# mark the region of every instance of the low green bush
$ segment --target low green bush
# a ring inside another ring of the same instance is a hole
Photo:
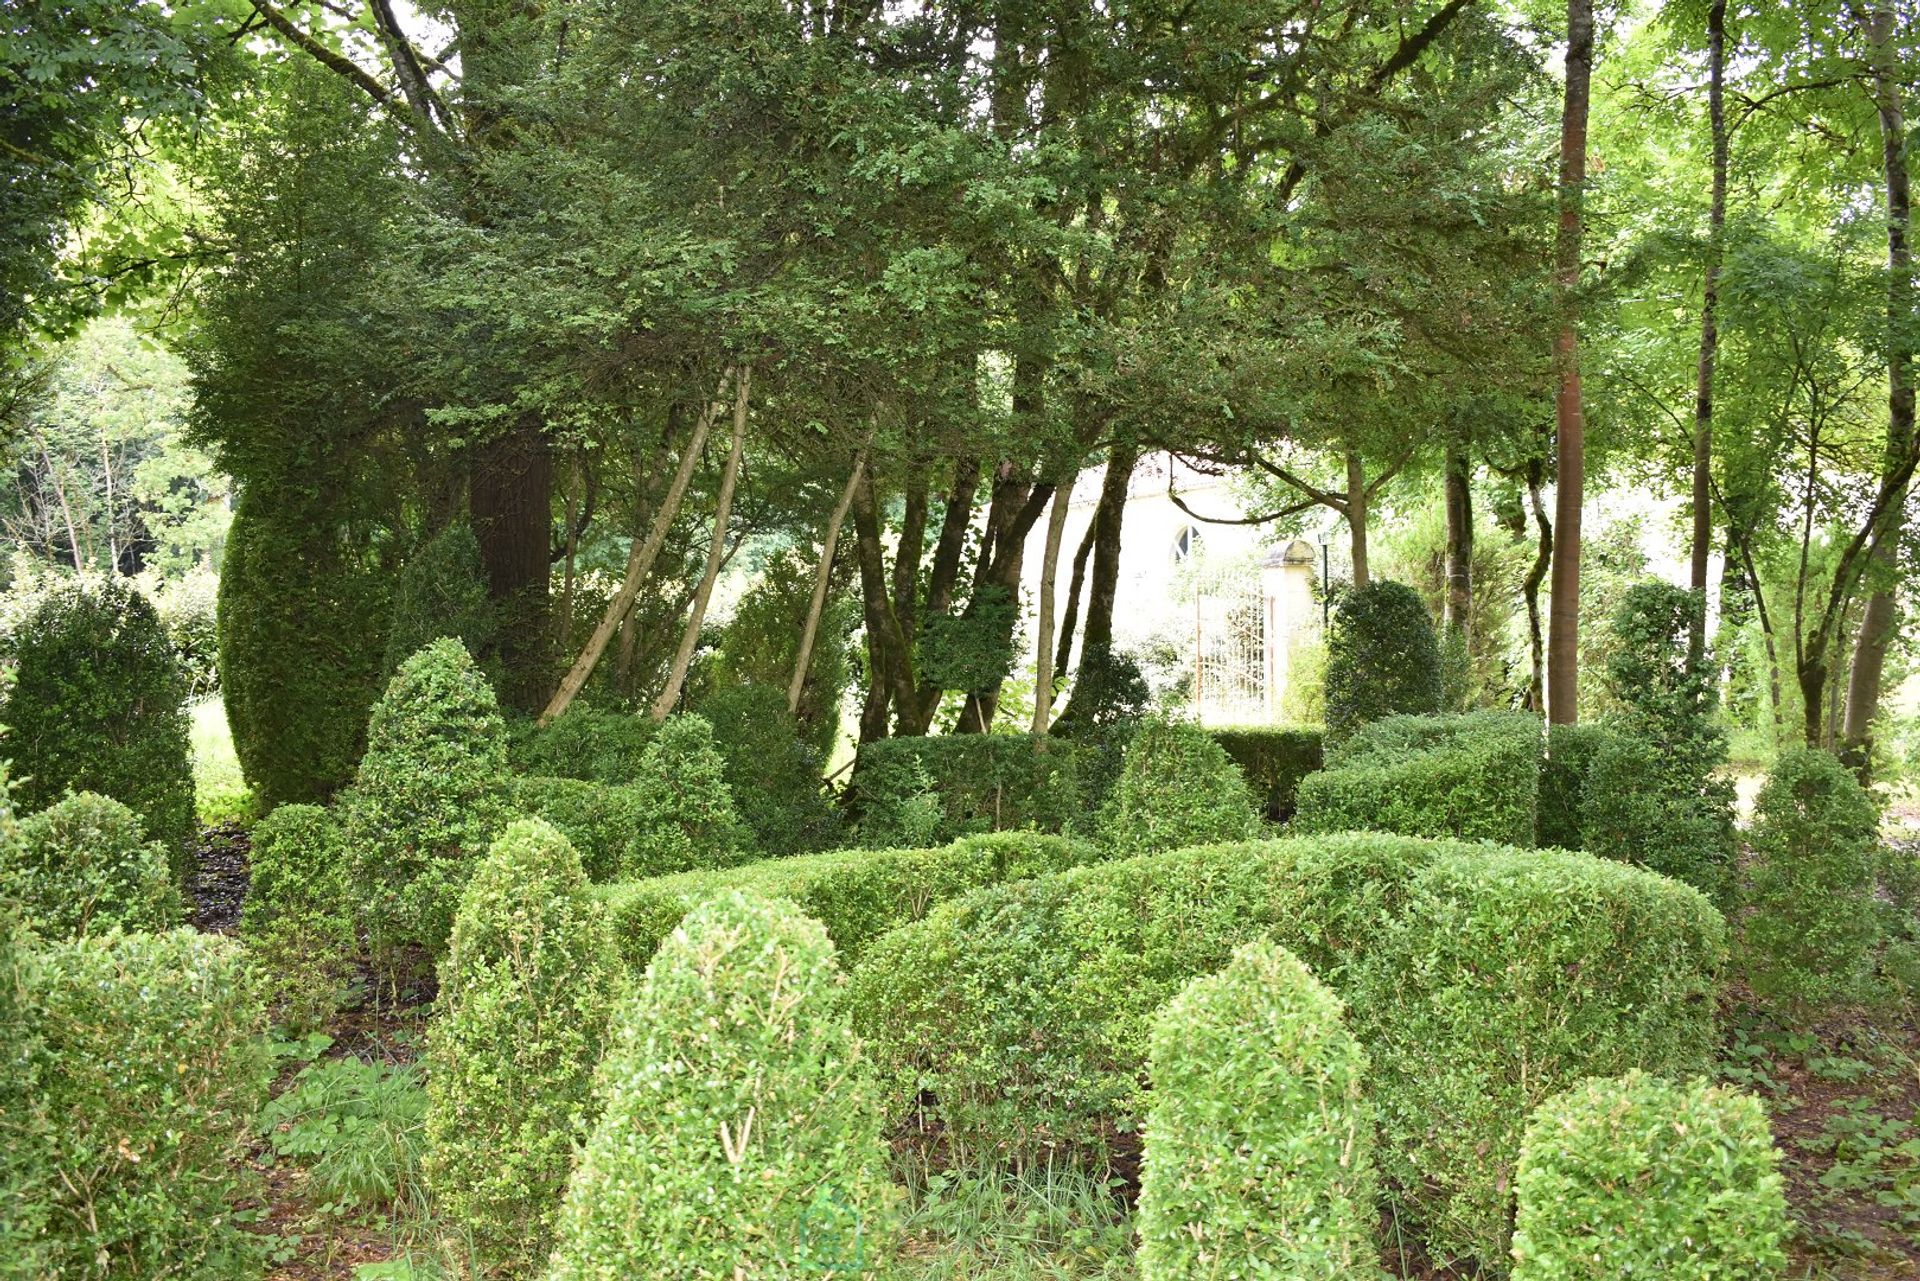
[[[1151,716],[1142,720],[1127,743],[1120,776],[1101,818],[1102,839],[1113,848],[1130,853],[1152,851],[1251,838],[1262,830],[1255,799],[1245,779],[1220,745],[1196,724]]]
[[[791,906],[735,891],[696,908],[661,948],[633,996],[617,1012],[597,1094],[602,1113],[575,1172],[560,1219],[550,1281],[740,1277],[795,1278],[884,1267],[893,1249],[894,1208],[876,1099],[862,1051],[848,1026],[844,982],[825,931]]]
[[[1875,913],[1876,862],[1879,816],[1872,799],[1853,775],[1831,752],[1801,748],[1782,752],[1756,800],[1741,933],[1740,957],[1755,995],[1796,1010],[1862,998],[1871,977],[1879,928]]]
[[[70,791],[89,791],[115,799],[137,813],[147,834],[164,845],[177,879],[183,882],[188,870],[184,844],[195,832],[195,806],[185,674],[156,612],[144,596],[120,579],[94,583],[61,583],[50,588],[8,639],[14,675],[0,705],[0,723],[9,727],[5,743],[22,810],[46,809]]]
[[[545,727],[536,727],[530,720],[516,723],[510,743],[510,759],[515,772],[534,776],[571,778],[616,785],[632,784],[641,777],[643,756],[658,727],[644,715],[594,709],[576,704]]]
[[[723,759],[715,745],[711,725],[700,715],[688,713],[667,717],[642,754],[639,776],[635,783],[637,825],[619,873],[623,879],[662,875],[682,870],[726,866],[755,858],[750,834],[739,818]]]
[[[282,1024],[295,1033],[318,1027],[336,1010],[339,996],[350,980],[357,948],[343,837],[336,819],[325,809],[307,804],[284,804],[265,816],[251,831],[250,879],[239,922],[240,934],[262,962]]]
[[[1545,758],[1540,776],[1536,843],[1543,847],[1578,849],[1582,847],[1581,817],[1584,806],[1585,785],[1595,756],[1613,731],[1591,724],[1559,724],[1548,726]]]
[[[908,840],[937,845],[980,832],[1027,829],[1053,833],[1086,831],[1088,810],[1080,776],[1086,749],[1070,738],[1016,733],[970,734],[884,738],[860,746],[848,799],[859,822],[863,844]],[[895,813],[901,807],[917,804],[917,782],[923,772],[938,803],[937,819],[929,832],[916,816]]]
[[[443,636],[460,640],[470,654],[491,661],[496,647],[498,628],[497,609],[489,597],[479,542],[470,524],[458,522],[423,540],[410,554],[396,580],[386,638],[383,677],[389,678],[412,653]]]
[[[403,662],[371,716],[367,746],[354,783],[341,802],[354,891],[364,912],[369,940],[376,954],[391,963],[398,948],[416,944],[435,954],[443,950],[466,878],[508,816],[505,729],[493,691],[459,640],[439,639]]]
[[[1506,1255],[1504,1197],[1526,1112],[1547,1095],[1595,1072],[1699,1070],[1713,1042],[1713,999],[1724,954],[1724,922],[1700,894],[1662,878],[1576,853],[1507,851],[1386,834],[1354,833],[1151,854],[973,892],[871,942],[853,974],[853,1009],[898,1111],[925,1097],[949,1141],[1030,1158],[1042,1153],[1101,1157],[1143,1114],[1142,1073],[1152,1013],[1188,979],[1219,969],[1241,943],[1268,936],[1295,953],[1349,1002],[1358,1035],[1372,1057],[1384,1168],[1403,1221],[1423,1225],[1440,1258],[1469,1254],[1496,1263]]]
[[[552,1227],[577,1145],[587,1137],[591,1076],[601,1053],[615,986],[615,964],[603,909],[588,894],[577,854],[562,833],[540,820],[521,820],[504,830],[467,884],[440,974],[439,1010],[428,1028],[425,1173],[438,1208],[465,1226],[483,1260],[512,1274],[530,1273],[552,1248]]]
[[[185,908],[164,846],[146,840],[139,816],[120,802],[83,791],[19,822],[17,838],[0,847],[0,893],[14,904],[26,925],[47,938],[70,939],[117,929],[152,932],[168,929],[182,921]]]
[[[1368,722],[1395,714],[1434,715],[1441,711],[1443,694],[1442,660],[1431,617],[1418,592],[1405,584],[1381,580],[1342,593],[1337,599],[1328,636],[1325,682],[1326,736],[1329,743],[1341,741]]]
[[[1372,1111],[1365,1094],[1366,1056],[1344,1024],[1341,1002],[1297,958],[1270,940],[1244,945],[1221,971],[1194,980],[1157,1015],[1150,1040],[1151,1109],[1146,1120],[1139,1210],[1142,1281],[1171,1281],[1203,1276],[1344,1281],[1378,1272]]]
[[[731,869],[695,872],[596,887],[594,893],[606,904],[619,953],[629,967],[640,970],[691,908],[732,888],[792,901],[824,924],[840,955],[851,965],[869,942],[894,927],[921,918],[934,905],[981,886],[1054,872],[1097,860],[1102,852],[1091,843],[1037,833],[1011,832],[968,837],[937,849],[847,850],[750,863]]]
[[[1624,1277],[1708,1278],[1753,1281],[1778,1275],[1786,1261],[1781,1246],[1791,1230],[1775,1151],[1760,1101],[1701,1079],[1678,1085],[1636,1072],[1616,1080],[1590,1079],[1540,1105],[1528,1128],[1517,1175],[1518,1217],[1513,1246],[1514,1281],[1611,1281]]]
[[[1264,815],[1269,821],[1282,822],[1294,814],[1297,786],[1304,777],[1324,767],[1323,732],[1317,728],[1252,726],[1210,729],[1211,735],[1238,767],[1256,796],[1262,798]]]
[[[695,709],[710,722],[736,808],[760,852],[768,856],[793,855],[831,847],[839,835],[836,815],[824,795],[819,759],[801,739],[797,723],[787,709],[785,692],[765,684],[740,684],[721,688],[700,699]]]
[[[379,1212],[400,1204],[418,1205],[424,1181],[420,1172],[427,1100],[419,1062],[393,1063],[344,1055],[310,1061],[260,1112],[255,1129],[276,1157],[297,1161],[306,1175],[305,1193],[321,1204],[347,1210]]]
[[[1717,777],[1691,754],[1635,733],[1629,726],[1611,726],[1594,751],[1581,793],[1581,848],[1611,860],[1636,864],[1692,885],[1722,904],[1728,902],[1733,883],[1736,842],[1733,815],[1734,790],[1730,781]]]
[[[1522,847],[1533,845],[1543,750],[1542,726],[1538,718],[1524,713],[1486,711],[1453,716],[1393,716],[1370,722],[1328,752],[1326,768],[1300,781],[1294,825],[1304,832],[1368,829],[1426,836],[1489,840]]]
[[[647,811],[639,788],[561,777],[519,776],[510,782],[510,807],[517,815],[545,820],[564,834],[577,850],[587,877],[596,882],[611,881],[639,861],[632,844],[646,819]]]
[[[239,1203],[253,1192],[245,1160],[254,1114],[264,1100],[271,1076],[264,1012],[241,948],[229,939],[181,930],[160,934],[123,934],[7,950],[14,970],[3,977],[17,1022],[6,1037],[4,1072],[22,1096],[0,1119],[0,1135],[12,1196],[0,1218],[28,1227],[0,1270],[18,1276],[146,1279],[156,1277],[235,1278],[258,1275],[261,1241],[238,1223]]]

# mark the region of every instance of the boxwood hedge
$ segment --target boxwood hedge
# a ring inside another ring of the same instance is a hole
[[[29,927],[48,938],[69,939],[113,930],[160,932],[182,921],[185,907],[164,844],[146,840],[140,817],[121,802],[83,791],[19,821],[17,839],[0,848],[0,892],[17,907]]]
[[[1291,817],[1295,809],[1297,788],[1302,778],[1324,767],[1323,731],[1314,727],[1248,726],[1209,729],[1212,736],[1238,767],[1261,803],[1264,815],[1270,821],[1279,822]]]
[[[869,798],[911,794],[911,788],[897,781],[916,777],[916,767],[924,772],[939,802],[939,816],[929,841],[939,845],[966,835],[1001,830],[1033,829],[1051,833],[1088,831],[1091,815],[1081,776],[1089,748],[1067,737],[995,733],[886,738],[861,745],[848,795],[854,814],[866,825],[870,817],[861,811]],[[882,816],[873,816],[872,826],[892,830]]]

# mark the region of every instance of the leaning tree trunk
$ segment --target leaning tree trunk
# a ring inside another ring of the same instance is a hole
[[[1472,611],[1473,517],[1469,461],[1464,448],[1453,444],[1446,453],[1444,482],[1445,494],[1446,542],[1445,569],[1446,593],[1443,605],[1443,627],[1458,633],[1464,646],[1471,638]]]
[[[1073,482],[1070,474],[1054,491],[1048,518],[1041,570],[1035,650],[1036,666],[1033,715],[1030,729],[1035,735],[1047,733],[1053,704],[1054,662],[1055,581],[1066,522],[1070,512]]]
[[[1093,561],[1088,583],[1086,618],[1082,634],[1080,663],[1084,665],[1091,656],[1111,654],[1113,639],[1113,619],[1120,574],[1121,535],[1132,473],[1138,460],[1138,449],[1130,445],[1117,445],[1112,448],[1094,516]],[[1090,719],[1097,710],[1088,703],[1096,692],[1077,680],[1059,720],[1062,724]]]
[[[1702,601],[1689,630],[1689,659],[1696,670],[1703,664],[1705,655],[1705,607],[1712,536],[1711,485],[1713,395],[1717,356],[1717,299],[1723,251],[1729,152],[1724,103],[1725,0],[1712,0],[1708,14],[1709,90],[1708,98],[1712,157],[1711,189],[1695,404],[1691,506],[1690,586]]]
[[[664,720],[677,703],[687,675],[714,585],[724,557],[730,522],[730,514],[743,452],[750,382],[750,368],[743,365],[736,369],[732,432],[729,454],[723,470],[717,498],[712,537],[705,565],[666,682],[651,708],[651,719],[656,723]]]
[[[1529,631],[1530,682],[1528,694],[1529,709],[1537,714],[1545,713],[1544,658],[1543,633],[1539,595],[1540,589],[1547,576],[1552,559],[1554,543],[1553,527],[1547,515],[1540,491],[1542,466],[1537,462],[1530,466],[1527,479],[1529,505],[1538,531],[1535,557],[1523,582],[1523,594],[1527,611]]]
[[[1915,401],[1913,345],[1914,301],[1910,242],[1910,183],[1906,153],[1906,128],[1900,86],[1893,0],[1876,0],[1862,21],[1869,41],[1873,91],[1882,135],[1888,233],[1888,333],[1889,413],[1885,468],[1888,478],[1904,474],[1915,444]],[[1874,531],[1871,558],[1875,587],[1863,616],[1847,692],[1842,745],[1850,763],[1863,773],[1867,770],[1872,723],[1878,711],[1886,654],[1896,630],[1898,562],[1907,485],[1901,483]]]
[[[1556,398],[1557,454],[1554,538],[1548,644],[1548,718],[1552,723],[1571,724],[1577,720],[1582,505],[1584,485],[1584,422],[1578,349],[1576,289],[1579,281],[1583,223],[1582,213],[1594,31],[1592,0],[1568,0],[1568,33],[1559,179],[1560,210],[1555,277],[1562,314],[1556,345],[1558,384]]]
[[[646,538],[632,545],[623,581],[585,646],[539,717],[539,724],[546,725],[564,712],[588,681],[613,634],[627,616],[679,512],[694,469],[720,407],[717,399],[725,381],[703,409],[671,483],[657,510]]]
[[[477,447],[470,466],[469,505],[489,597],[499,617],[499,654],[504,676],[502,697],[510,706],[531,710],[546,696],[550,650],[549,596],[551,521],[553,477],[550,443],[537,421],[526,419]]]
[[[863,441],[846,484],[829,518],[824,534],[822,549],[817,566],[807,614],[797,648],[794,671],[790,680],[787,699],[789,713],[797,713],[831,582],[832,570],[839,534],[866,463],[867,444]]]

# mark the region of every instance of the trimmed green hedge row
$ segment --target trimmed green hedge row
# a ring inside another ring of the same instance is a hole
[[[1263,805],[1264,816],[1270,821],[1284,821],[1295,812],[1297,787],[1306,776],[1324,768],[1324,732],[1316,727],[1237,726],[1211,729],[1210,733],[1237,765]]]
[[[1329,749],[1326,769],[1300,780],[1294,826],[1307,833],[1363,829],[1422,836],[1490,840],[1521,847],[1534,844],[1543,752],[1540,720],[1518,712],[1478,712],[1455,716],[1392,716],[1361,726],[1348,741]]]
[[[791,900],[824,924],[840,953],[850,963],[872,939],[899,925],[919,919],[936,904],[982,886],[1059,871],[1099,859],[1098,847],[1073,839],[1028,832],[1009,832],[967,837],[943,848],[910,850],[848,850],[756,862],[729,869],[702,871],[595,887],[593,893],[606,904],[617,949],[626,964],[642,968],[691,908],[732,888]]]
[[[1624,1277],[1716,1278],[1726,1281],[1757,1281],[1777,1275],[1786,1260],[1781,1247],[1790,1230],[1781,1176],[1764,1109],[1756,1098],[1700,1080],[1678,1085],[1636,1072],[1617,1080],[1591,1079],[1540,1106],[1528,1128],[1518,1170],[1514,1281],[1610,1281]]]
[[[510,786],[510,807],[521,816],[543,819],[564,834],[577,850],[588,879],[600,882],[612,881],[635,863],[635,837],[647,812],[637,788],[566,777],[521,776],[513,779]],[[657,876],[684,869],[664,867],[650,870]]]
[[[1205,1276],[1264,1277],[1344,1281],[1378,1273],[1373,1148],[1375,1119],[1366,1095],[1367,1058],[1344,1023],[1341,1003],[1297,958],[1269,939],[1244,945],[1223,970],[1194,980],[1158,1014],[1151,1037],[1152,1110],[1147,1120],[1139,1207],[1142,1281],[1176,1281]]]
[[[930,841],[937,844],[984,832],[1031,829],[1047,832],[1083,832],[1090,828],[1094,806],[1082,778],[1089,749],[1067,738],[1026,734],[952,734],[935,736],[886,738],[860,745],[850,790],[855,812],[860,813],[865,797],[909,794],[918,771],[923,769],[941,809]]]
[[[854,1012],[902,1112],[925,1091],[952,1139],[1028,1157],[1052,1151],[1099,1155],[1140,1122],[1148,1031],[1154,1012],[1190,978],[1219,969],[1242,943],[1268,936],[1294,952],[1350,1003],[1356,1032],[1372,1057],[1385,1172],[1403,1222],[1421,1227],[1437,1260],[1470,1256],[1497,1265],[1506,1252],[1512,1174],[1525,1117],[1540,1100],[1586,1076],[1641,1068],[1665,1074],[1699,1069],[1714,1043],[1713,1000],[1725,951],[1725,922],[1698,892],[1643,871],[1578,854],[1500,850],[1384,834],[1357,833],[1176,851],[1074,870],[973,893],[871,943],[853,977]]]

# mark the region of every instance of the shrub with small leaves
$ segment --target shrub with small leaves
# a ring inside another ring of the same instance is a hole
[[[0,1149],[27,1174],[0,1218],[39,1225],[35,1240],[0,1268],[11,1275],[138,1280],[157,1277],[236,1278],[258,1275],[260,1238],[240,1228],[237,1203],[251,1191],[244,1156],[271,1077],[264,1012],[241,948],[230,939],[179,930],[161,934],[123,934],[11,949],[13,971],[3,976],[23,1035],[7,1035],[5,1076],[23,1086],[24,1106],[0,1116]]]
[[[67,583],[51,588],[11,637],[15,677],[0,714],[9,731],[4,741],[22,810],[44,809],[70,791],[92,791],[119,801],[138,814],[149,837],[165,844],[177,879],[187,872],[184,844],[194,831],[195,803],[186,702],[188,681],[153,605],[129,585],[118,579],[95,583]]]
[[[509,750],[514,771],[533,776],[571,778],[613,785],[630,785],[642,776],[644,754],[658,728],[645,716],[575,705],[543,728],[526,720],[515,727]]]
[[[1328,639],[1325,684],[1327,740],[1334,743],[1351,735],[1360,725],[1394,714],[1430,715],[1440,713],[1443,695],[1441,654],[1430,615],[1418,592],[1405,584],[1383,580],[1348,591],[1339,597]]]
[[[1718,903],[1725,903],[1731,890],[1735,848],[1732,783],[1709,772],[1685,752],[1675,752],[1620,725],[1614,725],[1594,750],[1581,791],[1581,845],[1586,851],[1617,861],[1636,864],[1695,886]]]
[[[1581,817],[1584,805],[1586,782],[1594,757],[1612,732],[1600,726],[1583,724],[1548,726],[1545,757],[1540,774],[1536,843],[1543,847],[1581,849]]]
[[[412,553],[397,578],[382,670],[388,678],[413,652],[440,637],[457,637],[473,655],[491,656],[498,634],[496,610],[488,595],[479,543],[470,525],[463,522],[452,525],[423,541]]]
[[[1755,806],[1740,955],[1755,995],[1797,1009],[1862,997],[1870,978],[1879,931],[1875,911],[1875,859],[1879,817],[1870,795],[1833,754],[1818,749],[1798,748],[1780,754]]]
[[[443,949],[466,877],[507,818],[505,729],[493,691],[459,640],[443,639],[426,646],[403,663],[371,716],[367,747],[353,785],[343,799],[344,828],[355,893],[363,906],[370,944],[389,961],[395,949],[413,943],[436,953]]]
[[[297,1034],[318,1026],[335,1010],[340,993],[351,979],[356,946],[343,838],[337,822],[326,809],[306,804],[288,804],[277,807],[251,831],[250,879],[239,922],[241,935],[260,958],[272,985],[274,1001],[284,1028]]]
[[[1451,716],[1391,716],[1371,722],[1329,751],[1326,768],[1299,781],[1295,826],[1303,832],[1370,829],[1418,835],[1490,840],[1521,847],[1533,845],[1544,744],[1541,722],[1529,713],[1484,711]]]
[[[735,891],[697,907],[659,950],[635,994],[617,1012],[599,1087],[602,1114],[570,1183],[549,1281],[625,1281],[629,1278],[686,1279],[741,1276],[793,1279],[883,1267],[893,1247],[895,1217],[876,1100],[861,1048],[849,1028],[843,979],[824,929],[789,905]]]
[[[801,740],[797,723],[787,709],[785,693],[766,684],[741,684],[718,689],[698,702],[697,711],[711,723],[716,748],[724,761],[724,775],[741,818],[760,853],[770,856],[786,856],[821,849],[833,844],[838,833],[836,819],[823,794],[819,760]]]
[[[1264,798],[1263,813],[1270,821],[1283,821],[1294,814],[1298,786],[1305,777],[1325,767],[1323,731],[1309,727],[1247,726],[1210,729],[1211,734],[1241,770],[1257,797]]]
[[[712,727],[704,717],[689,713],[672,716],[662,723],[641,758],[640,776],[634,785],[639,797],[639,823],[621,879],[634,879],[702,867],[728,866],[754,857],[750,838],[739,818],[726,777],[726,764],[715,745]]]
[[[1127,744],[1121,774],[1101,823],[1105,842],[1128,853],[1171,849],[1251,838],[1261,831],[1257,802],[1239,769],[1207,731],[1194,724],[1163,718],[1145,718]]]
[[[1143,1281],[1179,1281],[1202,1276],[1343,1281],[1378,1270],[1372,1158],[1373,1114],[1365,1094],[1366,1057],[1343,1023],[1343,1007],[1298,958],[1269,940],[1244,945],[1221,971],[1194,980],[1157,1015],[1150,1041],[1151,1109],[1146,1120],[1139,1211]]]
[[[1682,1085],[1634,1072],[1618,1079],[1590,1079],[1540,1105],[1528,1127],[1517,1174],[1518,1215],[1513,1244],[1514,1281],[1612,1281],[1624,1277],[1714,1278],[1718,1281],[1756,1281],[1778,1275],[1786,1261],[1781,1246],[1790,1231],[1782,1181],[1764,1110],[1756,1098],[1697,1079]]]
[[[18,839],[0,853],[0,889],[18,904],[29,927],[47,938],[71,939],[116,929],[155,932],[180,924],[184,907],[164,846],[146,841],[139,816],[118,801],[83,791],[19,822]]]
[[[591,1077],[601,1052],[614,989],[614,960],[603,908],[589,897],[577,854],[563,835],[539,820],[521,820],[506,828],[468,882],[454,926],[449,953],[440,966],[440,1010],[428,1029],[427,1178],[439,1208],[467,1227],[482,1258],[514,1275],[530,1272],[552,1246],[551,1230],[577,1146],[587,1137]]]

